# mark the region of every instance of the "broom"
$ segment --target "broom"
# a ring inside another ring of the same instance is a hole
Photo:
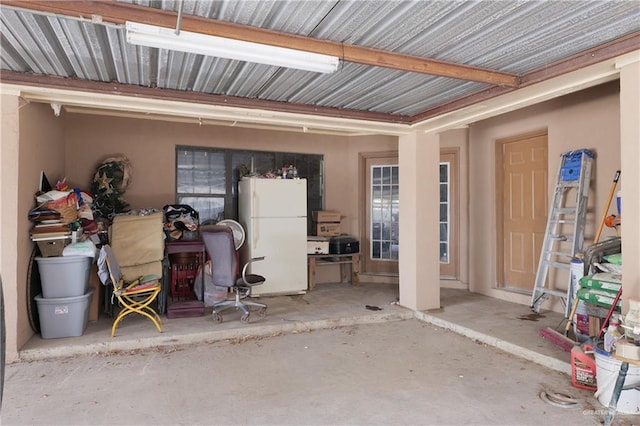
[[[539,329],[538,334],[545,339],[567,352],[571,352],[572,348],[578,344],[578,343],[561,333],[549,327]]]
[[[538,334],[560,348],[567,352],[571,352],[572,348],[579,343],[567,337],[572,324],[574,316],[576,313],[579,301],[577,297],[576,297],[573,302],[571,310],[565,326],[564,334],[561,333],[550,327],[539,329]]]

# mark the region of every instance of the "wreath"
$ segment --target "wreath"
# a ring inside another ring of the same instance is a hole
[[[93,209],[98,217],[105,218],[111,221],[115,215],[122,213],[128,212],[130,208],[129,204],[123,197],[126,190],[131,183],[132,173],[130,162],[124,155],[118,155],[104,160],[97,168],[92,183],[91,190],[94,196],[93,205]]]

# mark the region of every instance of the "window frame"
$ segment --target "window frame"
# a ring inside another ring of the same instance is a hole
[[[249,173],[254,166],[254,158],[261,157],[259,164],[255,165],[255,171],[262,174],[286,164],[297,167],[302,178],[306,178],[308,191],[307,200],[307,210],[308,234],[312,236],[313,226],[311,211],[316,210],[322,210],[324,205],[324,154],[238,149],[181,145],[175,145],[175,203],[180,204],[185,197],[202,198],[218,198],[223,199],[223,213],[215,218],[200,217],[201,223],[209,223],[224,219],[238,220],[238,205],[237,194],[240,177],[239,164],[244,165]],[[225,166],[225,192],[217,194],[198,192],[179,192],[181,185],[179,173],[180,164],[178,156],[187,151],[223,154]],[[235,164],[239,157],[251,157],[250,164],[243,163]],[[266,166],[270,170],[263,170]]]

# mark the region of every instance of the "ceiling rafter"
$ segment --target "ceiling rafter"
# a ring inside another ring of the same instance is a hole
[[[331,41],[318,39],[242,25],[190,15],[181,15],[181,30],[282,47],[335,56],[345,61],[367,65],[478,82],[505,87],[518,87],[520,78],[516,75],[483,68],[420,57]],[[3,5],[34,11],[45,12],[85,19],[100,20],[105,23],[122,24],[126,21],[132,21],[169,28],[176,28],[178,13],[146,7],[109,1],[38,1],[4,0]]]

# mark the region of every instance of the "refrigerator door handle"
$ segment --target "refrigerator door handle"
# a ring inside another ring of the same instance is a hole
[[[251,210],[253,213],[251,218],[253,231],[252,236],[252,246],[254,250],[257,247],[259,230],[258,229],[258,222],[255,217],[260,217],[258,211],[257,211],[259,204],[257,201],[258,196],[257,191],[253,190],[252,193],[252,208]]]
[[[257,248],[258,238],[258,232],[259,234],[258,225],[259,221],[255,218],[251,218],[252,224],[253,233],[252,242],[252,248],[255,250]]]
[[[259,210],[260,203],[258,202],[259,200],[259,195],[257,191],[253,190],[252,194],[252,198],[251,202],[252,202],[251,210],[252,212],[252,216],[257,217],[261,217]]]

